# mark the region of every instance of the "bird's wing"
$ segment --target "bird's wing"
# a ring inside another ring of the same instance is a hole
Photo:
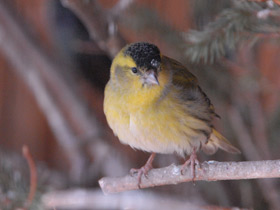
[[[163,60],[164,64],[168,69],[172,70],[173,76],[173,84],[182,86],[191,87],[191,86],[196,87],[198,86],[198,81],[196,77],[190,72],[187,70],[185,66],[184,66],[179,62],[171,58],[164,56],[163,55]]]
[[[215,116],[219,117],[215,112],[214,106],[212,104],[210,100],[200,87],[197,79],[187,68],[177,61],[171,58],[164,56],[163,58],[166,68],[169,68],[172,72],[173,76],[172,83],[176,86],[181,88],[181,99],[185,101],[194,101],[200,106],[202,106],[208,109],[210,114],[211,113]]]

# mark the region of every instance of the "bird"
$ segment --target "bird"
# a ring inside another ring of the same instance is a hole
[[[213,123],[214,118],[218,116],[210,100],[200,87],[197,78],[183,65],[179,62],[162,54],[156,45],[146,42],[138,42],[129,44],[122,48],[112,61],[110,72],[110,78],[105,88],[104,95],[104,111],[108,124],[121,143],[128,145],[133,148],[147,152],[151,154],[148,160],[144,166],[138,169],[131,169],[131,174],[138,173],[138,186],[140,189],[141,179],[143,175],[147,176],[148,172],[153,168],[152,163],[156,154],[171,154],[175,153],[182,157],[189,156],[181,168],[181,173],[183,174],[187,166],[191,165],[191,173],[194,181],[195,175],[195,165],[200,165],[197,156],[197,152],[201,150],[210,155],[215,153],[219,148],[230,153],[240,153],[240,150],[235,147],[221,134],[214,128]]]

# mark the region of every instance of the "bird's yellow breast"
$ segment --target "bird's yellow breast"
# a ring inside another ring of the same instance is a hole
[[[192,128],[194,127],[204,129],[208,129],[208,127],[205,123],[190,116],[184,109],[184,105],[179,103],[176,97],[176,90],[170,90],[161,98],[156,97],[158,92],[163,90],[153,90],[154,92],[149,91],[138,94],[126,95],[120,88],[119,90],[113,87],[109,81],[105,91],[104,109],[109,125],[122,143],[130,145],[131,147],[150,152],[165,153],[171,153],[176,152],[182,155],[185,153],[190,153],[192,147],[199,147],[201,143],[206,141],[205,137]],[[153,98],[150,94],[154,94]]]

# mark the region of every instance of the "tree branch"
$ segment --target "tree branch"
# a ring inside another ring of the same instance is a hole
[[[211,161],[205,162],[201,164],[201,168],[196,167],[196,181],[206,181],[229,180],[251,179],[270,178],[276,178],[280,177],[280,160],[268,160],[266,161],[257,161],[235,162],[223,162]],[[143,177],[141,184],[141,188],[145,188],[159,186],[164,185],[177,184],[183,182],[188,182],[192,181],[192,175],[189,169],[182,176],[180,172],[181,166],[177,166],[173,164],[167,167],[156,169],[152,169],[148,174],[147,178]],[[138,189],[137,180],[137,176],[126,175],[125,177],[114,177],[116,178],[105,177],[99,180],[99,183],[101,188],[105,194],[110,193],[116,193],[129,190],[133,190]]]

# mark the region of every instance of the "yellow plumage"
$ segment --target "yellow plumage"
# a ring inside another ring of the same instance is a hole
[[[166,154],[175,152],[183,156],[188,155],[201,149],[207,153],[212,154],[219,148],[232,153],[236,153],[240,151],[231,145],[226,139],[213,128],[212,123],[213,118],[216,116],[213,105],[199,86],[196,77],[186,69],[183,65],[176,61],[161,54],[156,46],[146,43],[135,43],[127,46],[119,52],[112,63],[110,79],[105,90],[104,110],[109,125],[122,143],[127,144],[134,148],[149,152]]]

